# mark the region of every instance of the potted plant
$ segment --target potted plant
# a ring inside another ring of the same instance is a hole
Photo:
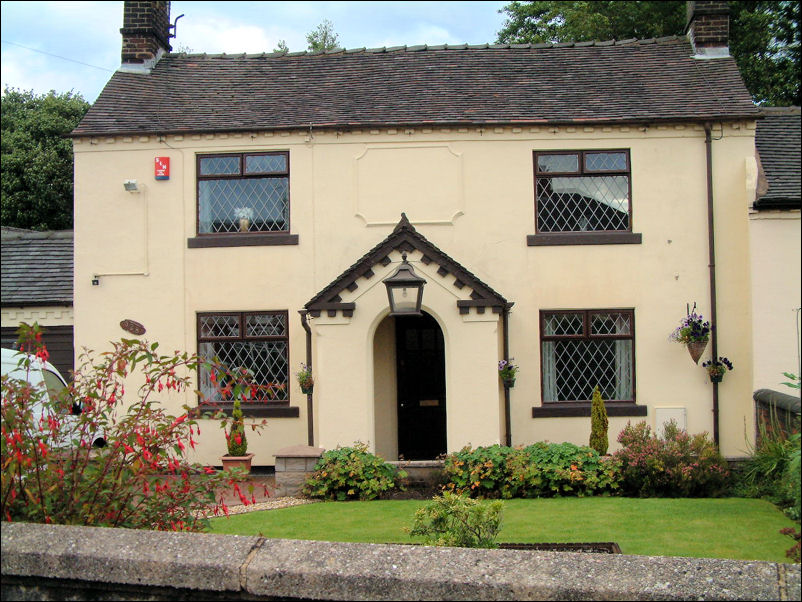
[[[715,383],[722,382],[724,374],[729,370],[733,370],[733,364],[728,358],[720,356],[718,359],[712,359],[703,363],[702,367],[706,369],[709,375],[711,382]]]
[[[512,358],[509,360],[502,360],[498,362],[498,369],[500,378],[501,378],[505,388],[510,388],[514,387],[516,377],[519,367],[511,363]]]
[[[693,311],[688,314],[674,331],[671,336],[672,339],[686,346],[693,360],[697,364],[708,343],[711,330],[710,322],[704,320],[703,316],[696,313],[694,304]]]
[[[301,370],[296,375],[303,394],[309,394],[313,393],[314,381],[311,368],[304,363],[301,363]]]
[[[248,445],[244,425],[244,421],[239,398],[235,398],[232,414],[232,420],[229,431],[226,434],[228,454],[221,457],[224,470],[230,470],[237,467],[245,468],[246,472],[250,472],[252,459],[255,454],[247,452]]]
[[[240,232],[248,232],[249,230],[250,224],[253,218],[253,209],[249,207],[239,207],[234,209],[235,217],[238,220]]]

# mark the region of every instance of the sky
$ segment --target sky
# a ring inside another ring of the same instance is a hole
[[[291,52],[307,50],[306,35],[325,19],[332,21],[341,47],[352,48],[426,44],[492,43],[506,18],[498,11],[509,2],[490,1],[320,2],[285,1],[281,2],[195,2],[177,0],[171,4],[171,22],[183,14],[177,25],[177,36],[170,41],[174,50],[199,53],[257,53],[273,51],[280,40],[285,40]],[[79,93],[91,104],[120,63],[123,1],[87,2],[57,1],[53,2],[3,1],[0,39],[2,50],[0,54],[2,89],[9,87],[43,94],[50,91]]]

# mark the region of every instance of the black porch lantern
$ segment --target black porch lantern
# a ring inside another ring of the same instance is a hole
[[[413,268],[407,261],[407,254],[403,252],[401,264],[392,275],[382,281],[387,288],[391,316],[421,315],[421,307],[423,290],[426,280],[416,274]]]

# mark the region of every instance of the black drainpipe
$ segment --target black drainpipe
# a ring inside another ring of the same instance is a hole
[[[714,225],[712,147],[711,125],[706,123],[704,127],[705,131],[707,191],[708,219],[709,267],[711,318],[711,330],[712,356],[714,360],[718,358],[717,323],[716,296],[715,248]],[[718,383],[713,382],[713,434],[715,445],[719,447],[719,396]]]
[[[307,316],[308,312],[305,310],[299,310],[302,325],[306,333],[306,365],[311,372],[312,369],[311,330],[307,322]],[[314,447],[313,418],[313,392],[307,393],[307,411],[308,433],[308,446]]]
[[[502,314],[503,344],[503,359],[509,362],[509,334],[508,323],[509,311],[513,304],[509,303],[504,306]],[[511,447],[511,428],[510,405],[510,392],[509,387],[504,386],[504,394],[505,398],[504,403],[505,437],[505,445]]]

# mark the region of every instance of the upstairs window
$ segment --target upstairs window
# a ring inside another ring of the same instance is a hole
[[[289,233],[289,152],[265,152],[210,155],[197,156],[198,192],[198,234],[238,234],[276,232]]]
[[[536,233],[612,232],[631,231],[631,190],[629,150],[606,150],[602,151],[555,151],[534,153],[536,188]]]
[[[605,401],[634,401],[634,312],[630,310],[561,310],[541,312],[541,349],[543,402],[590,402],[594,389],[597,385]]]

